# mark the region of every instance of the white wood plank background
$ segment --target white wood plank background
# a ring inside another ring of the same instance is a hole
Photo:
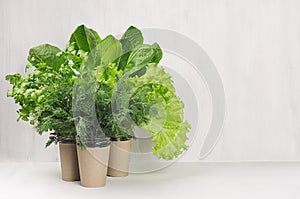
[[[4,80],[4,75],[12,73],[23,72],[29,48],[38,44],[48,42],[63,47],[74,28],[82,23],[94,28],[102,35],[110,33],[119,34],[132,24],[141,28],[152,27],[168,29],[176,31],[186,35],[198,43],[204,48],[215,64],[223,80],[226,92],[227,106],[227,116],[222,138],[212,154],[205,161],[236,161],[269,160],[275,161],[288,160],[300,160],[300,29],[300,1],[294,0],[191,0],[184,1],[174,0],[129,0],[125,1],[109,0],[89,0],[85,1],[75,0],[0,0],[0,147],[0,161],[57,161],[57,147],[53,146],[44,150],[44,143],[48,136],[38,136],[32,127],[22,122],[16,123],[17,116],[15,112],[17,106],[13,104],[13,100],[6,98],[5,94],[10,85]],[[184,160],[195,161],[199,152],[199,146],[193,146]]]

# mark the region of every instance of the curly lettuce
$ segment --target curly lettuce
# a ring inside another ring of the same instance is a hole
[[[185,143],[188,139],[187,134],[190,129],[190,124],[184,120],[184,104],[176,94],[173,84],[172,78],[169,74],[165,72],[164,68],[160,67],[155,64],[149,64],[149,65],[142,67],[137,70],[133,70],[130,74],[125,75],[122,80],[118,83],[115,93],[116,97],[112,100],[116,110],[114,111],[115,117],[115,121],[122,127],[129,123],[128,118],[129,117],[133,120],[135,124],[147,130],[151,134],[151,138],[155,145],[152,149],[154,154],[159,158],[170,160],[177,157],[185,150],[189,147]],[[136,75],[140,71],[146,68],[146,72],[141,76]]]

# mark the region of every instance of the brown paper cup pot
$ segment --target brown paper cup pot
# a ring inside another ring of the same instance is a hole
[[[129,140],[127,141],[112,141],[111,144],[109,159],[109,162],[108,167],[109,165],[108,172],[107,176],[118,177],[128,176],[129,163],[130,157],[130,149],[131,141]]]
[[[80,180],[78,162],[77,153],[75,144],[63,143],[59,143],[60,159],[61,163],[61,167],[62,179],[66,181],[76,181]]]
[[[107,167],[108,163],[109,153],[110,146],[99,148],[100,147],[82,149],[78,146],[77,145],[77,149],[79,165],[81,184],[82,186],[87,187],[102,187],[106,185]]]

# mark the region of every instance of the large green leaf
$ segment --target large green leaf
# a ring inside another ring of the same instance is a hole
[[[158,43],[155,43],[150,46],[153,48],[154,52],[153,56],[150,62],[153,63],[154,63],[158,64],[162,58],[163,54],[162,50],[159,45]]]
[[[88,55],[88,56],[86,60],[81,67],[81,72],[84,73],[89,72],[97,67],[102,71],[105,71],[104,66],[107,66],[106,67],[111,63],[112,63],[120,57],[122,53],[122,46],[120,42],[115,38],[111,35],[109,35],[98,44]]]
[[[82,50],[86,52],[89,52],[97,46],[101,41],[101,39],[97,32],[91,29],[90,29],[83,25],[79,25],[73,33],[70,38],[70,42],[72,43],[73,41],[75,44],[75,49],[78,50]]]
[[[123,35],[122,38],[122,40],[127,40],[130,44],[129,48],[124,48],[125,52],[128,52],[134,49],[143,44],[143,38],[142,34],[140,30],[133,26],[130,26]]]
[[[158,64],[162,57],[162,51],[160,47],[157,43],[155,43],[152,45],[144,44],[138,48],[133,51],[130,55],[127,62],[126,69],[127,71],[133,68],[134,67],[144,65],[149,63],[153,63]]]
[[[133,26],[130,26],[123,35],[120,41],[122,45],[122,55],[118,61],[118,69],[124,70],[127,64],[128,59],[130,55],[133,50],[138,48],[139,47],[143,44],[143,37],[141,31]]]
[[[62,51],[57,47],[53,46],[49,44],[43,44],[41,45],[40,45],[30,49],[29,51],[29,55],[28,60],[31,64],[37,67],[38,64],[43,63],[44,63],[50,67],[51,67],[56,70],[65,62],[65,58],[57,55]]]
[[[114,37],[112,35],[108,35],[97,47],[101,58],[101,64],[104,65],[108,65],[108,64],[113,62],[117,59],[122,55],[122,46],[120,42]]]

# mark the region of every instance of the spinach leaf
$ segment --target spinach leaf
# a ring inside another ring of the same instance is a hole
[[[108,35],[97,47],[97,49],[101,58],[101,64],[104,65],[108,65],[108,64],[113,62],[119,58],[121,58],[120,57],[122,53],[122,46],[120,42],[114,37],[112,35]]]
[[[150,63],[159,63],[162,57],[162,51],[160,47],[157,43],[155,43],[151,45],[147,44],[144,44],[138,48],[133,51],[130,55],[128,59],[127,64],[125,68],[125,71],[128,71],[134,67],[144,65]]]
[[[122,55],[118,61],[118,69],[124,70],[127,64],[128,59],[132,51],[137,48],[143,44],[143,37],[141,31],[133,26],[130,26],[123,35],[120,41],[122,45]]]
[[[126,52],[129,52],[143,44],[143,38],[142,34],[140,30],[133,26],[130,26],[123,35],[121,39],[123,40],[127,40],[130,44],[131,45],[126,48],[125,47]]]
[[[29,55],[28,60],[31,64],[37,67],[39,67],[39,65],[37,64],[43,63],[57,71],[59,68],[66,60],[64,57],[58,56],[58,53],[62,51],[57,47],[53,46],[49,44],[43,44],[41,45],[40,45],[30,49],[29,51]]]
[[[86,52],[89,52],[97,46],[101,41],[101,39],[97,32],[91,29],[90,29],[83,25],[81,25],[76,28],[76,29],[72,34],[70,38],[70,42],[72,43],[73,41],[75,44],[75,49],[78,50],[82,50]]]

